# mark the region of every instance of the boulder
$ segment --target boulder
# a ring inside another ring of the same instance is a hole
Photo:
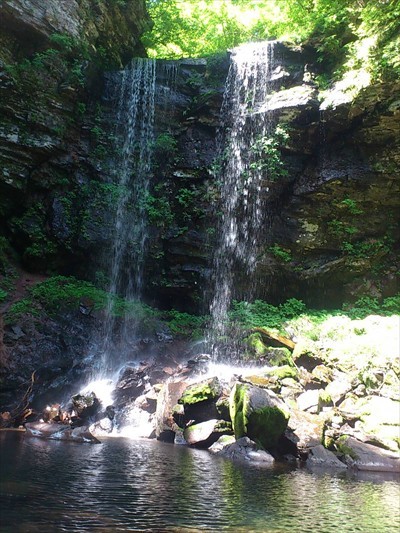
[[[329,395],[334,405],[339,404],[352,389],[352,385],[346,373],[336,372],[334,376],[334,380],[328,384],[325,390],[327,395]]]
[[[310,467],[316,467],[346,469],[347,465],[342,462],[338,459],[334,453],[328,450],[321,444],[311,448],[309,455],[305,464]]]
[[[291,412],[287,430],[285,432],[285,437],[291,441],[296,447],[300,454],[307,453],[310,448],[315,447],[321,444],[323,439],[324,421],[322,417],[309,413],[294,409],[292,409]]]
[[[267,452],[263,450],[260,450],[256,443],[247,437],[243,437],[234,442],[231,437],[222,437],[210,447],[210,451],[216,455],[233,460],[242,461],[250,461],[259,465],[270,466],[274,464],[274,458]]]
[[[126,367],[120,375],[114,391],[115,405],[118,406],[122,406],[133,401],[144,393],[147,382],[146,377],[146,372],[148,368],[145,364],[138,367]]]
[[[64,440],[85,443],[98,443],[100,442],[89,430],[88,426],[79,427],[72,429],[71,426],[55,423],[49,423],[35,422],[35,423],[26,423],[26,434],[29,436],[37,437],[54,440]]]
[[[205,422],[189,426],[184,430],[183,435],[186,442],[190,445],[194,445],[198,447],[207,448],[219,439],[222,434],[232,434],[232,427],[230,423],[220,420],[212,419]]]
[[[114,425],[113,421],[109,417],[105,417],[96,422],[89,427],[89,429],[90,433],[94,435],[95,437],[102,436],[110,435],[114,429]],[[78,428],[81,429],[83,428]]]
[[[222,392],[222,388],[219,379],[216,377],[214,377],[188,386],[177,403],[183,404],[184,406],[188,405],[192,405],[201,402],[209,400],[216,400],[220,396]]]
[[[187,382],[170,382],[163,385],[160,391],[157,399],[156,420],[156,439],[173,442],[175,435],[175,431],[174,429],[176,425],[173,419],[173,409],[187,387]]]
[[[374,396],[376,395],[361,398],[355,397],[349,395],[340,405],[339,410],[343,417],[349,420],[356,420],[354,426],[359,431],[372,436],[385,447],[397,452],[399,448],[400,414],[400,402],[386,397]]]
[[[308,390],[301,394],[297,398],[297,405],[299,410],[303,411],[307,411],[313,413],[318,413],[318,408],[321,390],[317,389],[312,390]]]
[[[99,411],[101,404],[99,400],[96,396],[94,392],[86,394],[78,394],[72,397],[72,402],[73,408],[77,414],[78,417],[82,419],[87,419],[95,415]]]
[[[230,400],[230,411],[234,432],[237,439],[246,436],[258,442],[267,449],[272,448],[276,445],[279,439],[286,429],[289,417],[288,410],[284,402],[277,397],[273,392],[246,384],[237,382],[231,391]]]
[[[400,458],[398,454],[395,454],[369,444],[361,442],[354,438],[349,436],[341,436],[336,442],[336,446],[339,452],[343,454],[348,465],[359,470],[372,471],[377,471],[400,472]]]

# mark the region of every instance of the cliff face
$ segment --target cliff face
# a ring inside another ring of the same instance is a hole
[[[149,23],[143,1],[80,0],[74,1],[3,0],[1,4],[0,74],[0,301],[16,281],[15,265],[40,274],[72,274],[85,279],[104,278],[99,257],[110,250],[113,191],[106,168],[112,146],[109,120],[114,114],[104,90],[104,71],[121,67],[131,56],[143,54],[139,35]],[[321,95],[313,76],[314,61],[312,51],[292,50],[279,44],[273,92],[268,103],[277,124],[287,127],[288,139],[278,146],[285,174],[266,184],[262,203],[267,215],[258,251],[257,296],[277,302],[294,296],[314,305],[327,306],[357,299],[360,295],[389,296],[398,292],[400,123],[399,83],[370,85],[350,99],[332,90],[321,106]],[[224,83],[228,70],[228,55],[209,59],[159,63],[157,68],[154,164],[146,207],[150,227],[144,292],[146,300],[158,306],[194,311],[208,311],[206,295],[220,219],[217,140]],[[8,322],[0,336],[1,383],[7,383],[6,404],[12,401],[37,368],[43,395],[51,382],[60,389],[85,376],[88,371],[82,361],[91,348],[92,334],[100,329],[100,321],[77,312],[57,320]],[[237,296],[245,295],[247,280],[237,276]],[[37,277],[27,275],[26,283],[32,283]]]
[[[100,237],[90,221],[99,200],[102,178],[98,169],[97,144],[102,133],[97,126],[100,96],[102,92],[102,70],[109,68],[118,68],[132,56],[144,54],[139,40],[143,31],[150,23],[143,0],[128,0],[124,2],[83,0],[41,2],[34,0],[3,0],[1,8],[0,58],[0,157],[1,163],[0,188],[0,215],[4,231],[2,243],[3,256],[10,253],[8,243],[16,251],[24,266],[30,270],[77,271],[76,264],[81,263],[83,255],[89,258]],[[79,273],[83,275],[87,268],[83,264]]]
[[[279,179],[271,180],[266,176],[263,204],[266,216],[258,253],[258,265],[254,275],[257,280],[257,296],[274,302],[297,296],[316,306],[334,306],[367,295],[374,297],[389,296],[398,292],[399,221],[399,186],[400,140],[399,83],[369,85],[354,96],[334,88],[323,93],[315,82],[312,50],[293,50],[278,44],[273,75],[273,90],[266,105],[254,112],[261,113],[272,112],[274,122],[287,130],[289,138],[279,145],[279,155],[285,171]],[[218,228],[218,171],[215,167],[216,141],[223,87],[221,83],[227,73],[227,62],[220,58],[208,64],[192,66],[180,63],[174,117],[165,126],[177,142],[176,156],[155,173],[159,186],[156,195],[169,202],[177,226],[166,231],[154,224],[151,244],[153,254],[148,267],[148,292],[173,305],[196,307],[196,302],[204,301]],[[246,281],[238,274],[237,297],[246,294]]]
[[[0,214],[3,230],[0,243],[0,264],[3,276],[10,277],[9,260],[13,253],[27,271],[66,273],[94,280],[96,270],[101,271],[99,256],[110,248],[112,195],[108,183],[107,159],[111,148],[107,118],[113,114],[104,95],[104,70],[117,68],[133,55],[141,55],[140,34],[149,23],[143,1],[81,1],[50,2],[3,0],[1,25],[0,126]],[[312,305],[337,305],[365,294],[378,297],[392,295],[399,289],[396,262],[398,257],[399,127],[398,83],[370,85],[352,98],[332,90],[321,106],[322,97],[313,76],[314,60],[312,51],[291,50],[279,44],[274,75],[274,90],[268,103],[277,124],[286,127],[290,138],[278,147],[286,175],[266,185],[262,203],[267,214],[258,256],[258,296],[275,302],[290,297],[302,298]],[[226,54],[213,59],[161,63],[157,66],[155,163],[147,206],[150,229],[144,297],[156,305],[198,311],[205,302],[218,226],[218,181],[215,157],[220,108],[228,65]],[[245,293],[246,280],[238,277],[238,296]],[[168,107],[164,106],[166,92],[171,93]]]

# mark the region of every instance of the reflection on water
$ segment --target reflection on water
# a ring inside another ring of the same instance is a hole
[[[283,533],[393,532],[400,527],[400,490],[395,478],[387,475],[370,474],[362,476],[336,475],[283,468],[271,470],[236,464],[212,456],[206,451],[142,440],[108,439],[100,445],[85,445],[28,438],[19,433],[0,432],[1,454],[0,523],[2,532],[102,531],[179,532],[252,532]]]

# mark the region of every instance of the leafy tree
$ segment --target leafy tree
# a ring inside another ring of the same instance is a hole
[[[151,57],[171,58],[207,56],[251,40],[274,39],[307,42],[315,47],[319,54],[319,59],[330,72],[343,63],[347,69],[367,67],[373,76],[399,77],[400,72],[400,4],[397,0],[148,0],[148,9],[154,21],[154,29],[146,34],[143,41]]]

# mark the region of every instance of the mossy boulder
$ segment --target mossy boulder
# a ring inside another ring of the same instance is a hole
[[[261,357],[265,356],[268,350],[267,346],[264,344],[260,333],[253,333],[246,339],[246,343],[251,352],[257,357]]]
[[[349,436],[343,435],[336,442],[336,447],[339,453],[343,454],[345,460],[348,465],[359,470],[374,471],[379,471],[400,472],[400,459],[397,453],[393,453],[367,443],[361,442],[354,438]]]
[[[289,365],[285,365],[283,366],[277,366],[271,367],[257,374],[248,375],[244,375],[240,377],[241,381],[257,387],[269,389],[279,390],[281,381],[287,378],[297,379],[298,373],[297,369]]]
[[[278,366],[272,367],[265,372],[266,376],[273,376],[277,378],[278,380],[282,380],[286,378],[291,378],[296,379],[298,376],[298,371],[295,367],[288,365],[284,365],[282,366]]]
[[[207,448],[219,439],[221,435],[233,435],[232,427],[230,423],[222,420],[212,419],[207,421],[192,425],[186,428],[183,433],[185,441],[190,445],[203,448]]]
[[[189,405],[193,405],[200,402],[211,400],[216,400],[220,396],[222,392],[222,388],[220,383],[217,377],[213,377],[194,384],[187,387],[181,397],[178,401],[179,404],[183,404],[185,406]]]
[[[230,399],[230,411],[235,437],[238,439],[244,436],[247,436],[267,449],[273,448],[277,443],[287,426],[289,418],[288,410],[284,402],[277,397],[273,392],[243,383],[236,383],[231,392]]]

